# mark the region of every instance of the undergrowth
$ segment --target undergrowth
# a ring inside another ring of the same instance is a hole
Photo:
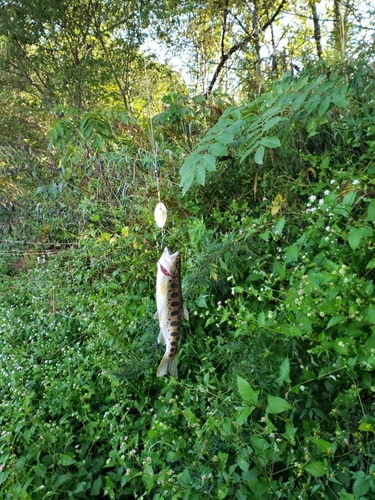
[[[225,191],[225,174],[236,165],[243,170],[239,150],[233,147],[234,164],[208,176],[208,186],[192,186],[183,199],[175,181],[175,166],[166,155],[161,185],[170,212],[164,241],[153,225],[152,215],[157,196],[146,153],[130,151],[129,161],[118,167],[117,176],[127,173],[127,190],[121,191],[110,176],[109,151],[99,154],[103,165],[92,172],[77,167],[90,164],[81,158],[57,191],[39,190],[40,209],[49,224],[47,207],[63,203],[68,216],[60,218],[61,232],[48,231],[54,249],[35,252],[28,269],[10,269],[4,265],[0,287],[0,331],[2,343],[0,358],[0,499],[90,498],[253,499],[365,499],[375,495],[374,404],[375,379],[374,228],[375,217],[372,110],[366,110],[366,127],[353,143],[352,136],[342,133],[332,150],[319,145],[319,127],[326,127],[323,136],[338,134],[337,110],[331,103],[320,115],[328,120],[316,128],[314,151],[298,153],[291,139],[287,153],[296,166],[299,158],[305,167],[288,173],[288,182],[268,183],[272,172],[272,157],[265,157],[270,171],[256,184],[248,171],[247,185]],[[180,380],[156,377],[156,369],[163,352],[157,345],[158,326],[154,318],[156,263],[165,244],[182,253],[183,294],[191,319],[183,323],[178,362]],[[304,113],[294,119],[299,137],[310,134]],[[360,115],[357,102],[345,112],[345,123]],[[171,109],[164,118],[158,117],[164,132],[174,117]],[[180,103],[178,127],[186,129]],[[248,161],[248,170],[254,173],[261,164]],[[107,190],[99,181],[108,178]],[[71,247],[57,245],[65,240]],[[195,113],[185,113],[193,121]]]

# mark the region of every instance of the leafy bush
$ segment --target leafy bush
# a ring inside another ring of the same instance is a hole
[[[151,220],[157,191],[146,182],[148,173],[138,176],[139,186],[123,203],[101,203],[93,196],[77,197],[82,231],[74,247],[52,255],[35,256],[35,266],[14,276],[3,275],[1,285],[0,421],[2,436],[0,447],[0,498],[173,498],[337,499],[348,500],[370,498],[375,492],[373,393],[375,389],[374,223],[375,219],[372,109],[369,102],[367,112],[353,98],[355,90],[347,88],[348,109],[343,110],[331,100],[311,138],[306,124],[320,112],[292,106],[295,82],[289,81],[276,97],[263,96],[256,102],[278,107],[275,137],[285,146],[277,154],[311,169],[309,176],[299,172],[281,183],[262,178],[263,201],[244,195],[241,185],[231,184],[231,192],[210,200],[207,194],[223,188],[224,178],[211,178],[206,190],[185,179],[187,193],[184,199],[172,181],[164,180],[161,188],[170,213],[163,243]],[[158,327],[153,318],[156,263],[164,243],[182,252],[183,294],[190,313],[190,323],[183,325],[178,364],[181,379],[156,378],[156,369],[163,352],[156,342]],[[216,149],[224,120],[205,143],[210,152],[197,151],[194,157],[223,154]],[[250,140],[225,151],[236,156],[232,170],[248,152]],[[299,152],[293,142],[296,136],[314,140],[308,152]],[[261,166],[248,155],[242,163],[251,171]],[[337,116],[345,112],[345,120],[358,135],[349,134]],[[147,168],[150,155],[145,148],[137,163]],[[326,148],[320,134],[337,138],[335,143]],[[326,96],[340,92],[331,87],[320,93],[322,103]],[[263,154],[263,167],[272,166],[271,154]],[[310,88],[304,104],[318,100]],[[288,135],[281,125],[294,122],[293,132]],[[260,131],[262,115],[255,113],[253,122]],[[353,116],[361,117],[367,127],[361,131]],[[254,140],[258,152],[265,134]],[[226,114],[238,124],[234,108]],[[283,91],[287,103],[280,112]]]

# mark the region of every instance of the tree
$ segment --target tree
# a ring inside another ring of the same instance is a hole
[[[164,42],[172,54],[179,55],[183,58],[197,91],[209,95],[219,87],[238,94],[258,92],[265,81],[271,81],[287,70],[296,73],[305,66],[318,60],[337,58],[342,56],[350,38],[353,45],[359,47],[371,31],[365,29],[361,20],[361,3],[357,0],[349,5],[344,4],[339,0],[332,0],[328,3],[318,2],[311,0],[297,0],[273,2],[269,0],[211,0],[203,2],[199,0],[186,0],[182,2],[173,3],[168,18],[159,18],[155,36]],[[362,20],[370,17],[370,7],[366,11],[362,5]]]

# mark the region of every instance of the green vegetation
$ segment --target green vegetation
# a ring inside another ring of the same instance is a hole
[[[89,2],[87,12],[76,2],[40,10],[40,1],[20,4],[17,18],[10,2],[0,16],[1,34],[9,45],[2,58],[9,71],[0,75],[5,128],[0,137],[0,339],[0,499],[187,499],[318,499],[363,500],[375,497],[375,302],[374,298],[375,260],[375,73],[368,54],[359,47],[355,58],[342,57],[342,39],[334,30],[332,37],[341,55],[327,49],[327,60],[313,61],[307,44],[299,55],[305,69],[265,76],[253,73],[259,92],[249,80],[236,95],[223,88],[200,94],[190,89],[170,67],[141,54],[142,37],[134,20],[139,6],[128,1],[127,34],[109,37],[109,26],[124,22],[113,4]],[[182,290],[191,320],[183,322],[178,358],[179,380],[155,375],[164,350],[157,344],[158,324],[154,319],[156,263],[165,245],[182,253]],[[154,11],[150,8],[142,11],[144,27],[173,24],[171,12],[194,24],[187,14],[197,12],[197,1]],[[79,33],[91,47],[81,44],[77,66],[63,57],[84,19],[88,28]],[[156,226],[152,215],[158,199],[157,185],[169,212],[164,236]],[[205,28],[214,6],[207,1],[194,21]],[[60,69],[54,67],[50,45],[58,40]],[[17,88],[11,85],[18,70],[25,73]],[[256,48],[243,53],[243,62],[259,54]],[[16,18],[15,39],[5,37]],[[212,32],[225,34],[215,17]],[[128,51],[122,68],[120,55],[126,41]],[[290,48],[299,44],[292,35]],[[265,3],[258,12],[269,12]]]

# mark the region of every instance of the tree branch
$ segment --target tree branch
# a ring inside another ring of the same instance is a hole
[[[103,51],[108,63],[110,66],[117,85],[119,89],[121,96],[123,100],[124,106],[128,112],[129,108],[126,95],[125,90],[122,85],[118,75],[111,58],[106,47],[102,32],[101,33],[100,21],[97,17],[95,7],[92,1],[89,0],[89,4],[91,5],[96,35],[102,47]]]
[[[210,83],[205,94],[207,98],[211,94],[213,89],[220,74],[225,65],[226,61],[230,58],[232,54],[242,49],[250,41],[254,40],[255,34],[252,32],[251,34],[244,37],[237,43],[232,46],[228,51],[221,55],[221,57]],[[259,32],[264,32],[275,20],[283,8],[287,1],[288,0],[282,0],[274,13],[269,20],[259,28]]]

